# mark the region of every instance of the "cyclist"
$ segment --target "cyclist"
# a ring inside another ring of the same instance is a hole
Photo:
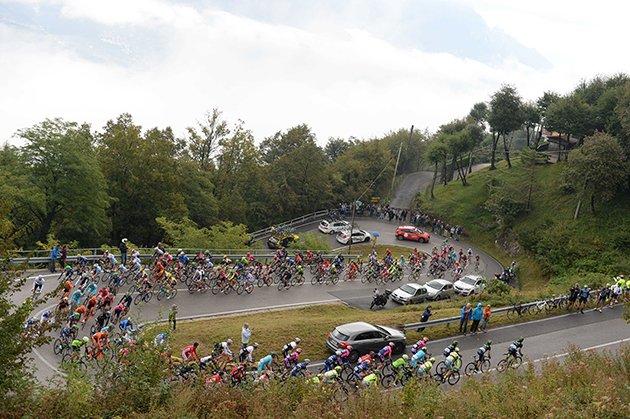
[[[296,365],[302,350],[301,348],[297,348],[294,352],[287,356],[284,360],[285,367],[287,371],[291,369],[291,367]]]
[[[435,360],[434,356],[427,361],[418,367],[417,373],[421,378],[428,374],[430,378],[431,376],[432,378],[431,370],[435,361]]]
[[[125,311],[129,310],[131,304],[133,300],[133,299],[130,292],[127,292],[122,298],[119,303],[120,304],[124,304],[125,306]]]
[[[295,338],[295,340],[283,346],[282,350],[282,354],[284,358],[286,358],[290,352],[294,350],[301,341],[301,339],[299,338]]]
[[[228,341],[223,342],[220,344],[223,351],[221,355],[222,357],[226,357],[229,359],[233,358],[235,356],[232,352],[229,347],[233,342],[231,339],[226,340]]]
[[[81,356],[80,351],[81,347],[85,346],[87,349],[87,345],[89,342],[89,338],[86,336],[81,339],[76,339],[72,341],[71,346],[72,350],[72,354],[69,359],[70,360],[76,359],[76,358]]]
[[[91,357],[95,357],[98,349],[98,352],[102,352],[103,348],[101,344],[102,340],[103,342],[104,340],[105,346],[109,348],[108,338],[109,334],[109,330],[105,330],[97,333],[92,336],[93,346]]]
[[[340,364],[347,363],[349,363],[349,359],[350,351],[353,349],[351,345],[348,345],[340,351],[341,353],[341,355],[339,355],[340,360]]]
[[[459,370],[461,363],[461,356],[459,353],[459,348],[455,348],[444,361],[445,365],[448,370],[444,375],[444,379],[448,378],[454,371]]]
[[[600,289],[596,306],[593,311],[599,311],[600,313],[602,312],[601,308],[605,305],[610,294],[610,285],[608,282],[605,286]]]
[[[583,315],[583,309],[588,301],[588,297],[590,293],[590,289],[589,289],[588,285],[584,285],[584,289],[580,290],[579,299],[578,309]]]
[[[45,281],[42,275],[38,275],[35,279],[33,283],[32,294],[34,295],[37,291],[42,292]]]
[[[520,337],[520,338],[513,342],[508,348],[508,354],[512,356],[515,360],[517,355],[517,351],[522,357],[522,350],[524,337]]]
[[[377,387],[378,385],[378,376],[376,373],[372,372],[371,373],[365,376],[362,381],[362,387],[366,389],[372,387]]]
[[[80,319],[81,315],[81,313],[76,311],[73,314],[67,317],[68,324],[66,325],[69,327],[73,325],[78,323]]]
[[[420,348],[412,357],[411,362],[415,372],[418,368],[426,359],[426,348]]]
[[[75,339],[78,332],[78,326],[76,325],[72,325],[72,326],[62,329],[61,334],[61,338],[64,343],[70,343]]]
[[[162,333],[156,336],[153,342],[154,346],[154,347],[163,346],[168,346],[167,339],[168,336],[166,334]]]
[[[51,310],[47,310],[42,313],[40,320],[40,325],[45,327],[46,323],[52,323],[53,319],[52,311]]]
[[[478,268],[480,263],[480,257],[477,253],[475,256],[475,268]]]
[[[240,383],[243,379],[246,373],[247,362],[243,362],[232,369],[231,374],[230,373],[232,387],[234,387],[240,384]]]
[[[411,350],[412,354],[416,354],[419,350],[424,349],[426,348],[426,344],[429,340],[429,338],[428,337],[424,337],[417,342],[417,343],[412,346]]]
[[[131,319],[130,317],[120,322],[119,327],[122,333],[130,333],[128,332],[135,333],[136,331],[133,326],[133,324]]]
[[[579,283],[575,283],[573,287],[570,288],[569,293],[567,308],[568,312],[572,309],[576,302],[580,293]]]
[[[111,315],[112,314],[108,311],[102,313],[97,317],[96,322],[96,327],[98,331],[108,324],[110,320]]]
[[[121,303],[114,307],[113,311],[113,315],[111,319],[112,323],[114,323],[115,324],[120,318],[122,316],[125,309],[123,304]]]
[[[183,362],[186,363],[193,361],[195,361],[200,362],[200,358],[198,354],[197,353],[197,349],[199,345],[199,343],[197,342],[193,342],[195,343],[191,346],[185,347],[186,348],[182,349],[182,354],[181,352]]]
[[[310,371],[308,371],[307,366],[310,362],[310,359],[305,359],[304,362],[298,363],[293,367],[290,373],[291,376],[296,377],[297,377],[299,372],[302,371],[307,375],[310,375]]]
[[[341,350],[337,350],[336,353],[328,357],[325,361],[324,368],[325,366],[325,372],[327,372],[331,370],[335,367],[341,364],[341,354],[342,354]]]
[[[254,363],[252,355],[255,349],[259,347],[258,343],[254,343],[254,344],[241,349],[239,352],[239,362],[242,362],[246,360],[246,358],[249,363]]]
[[[392,350],[395,344],[392,341],[378,352],[378,356],[381,362],[381,367],[385,360],[388,359],[391,361]]]
[[[76,289],[72,295],[71,299],[70,300],[70,304],[74,306],[75,305],[79,305],[82,299],[83,295],[82,291],[80,289]]]
[[[324,373],[324,378],[326,383],[331,385],[335,383],[336,381],[340,379],[339,375],[342,371],[342,367],[338,366],[332,370]]]
[[[394,373],[398,376],[404,372],[405,370],[404,366],[405,367],[407,367],[407,361],[409,358],[407,354],[403,354],[402,357],[392,362],[392,366]]]
[[[274,351],[272,351],[270,355],[268,355],[263,358],[258,362],[257,371],[258,376],[263,375],[261,374],[266,373],[271,370],[271,366],[277,362],[278,354]]]
[[[444,351],[443,355],[446,357],[448,357],[452,351],[456,349],[458,344],[458,341],[456,340],[454,341],[453,341],[451,345],[444,349]]]
[[[362,363],[371,365],[375,365],[374,360],[376,357],[376,355],[374,351],[371,351],[370,353],[363,356],[359,358],[358,363]]]
[[[486,354],[490,360],[491,356],[491,353],[490,355],[492,341],[488,340],[486,344],[479,348],[477,353],[478,355],[478,360],[476,365],[476,369],[479,370],[484,359]]]

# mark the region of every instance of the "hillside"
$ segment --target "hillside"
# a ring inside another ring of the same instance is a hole
[[[573,219],[577,203],[576,193],[564,184],[561,175],[567,163],[535,165],[534,169],[516,157],[510,170],[504,162],[499,163],[496,170],[483,169],[467,176],[468,186],[464,187],[458,180],[434,187],[435,200],[430,200],[429,194],[420,194],[415,198],[418,208],[449,223],[463,225],[465,233],[464,240],[485,250],[506,265],[514,259],[520,266],[522,285],[525,290],[540,290],[539,286],[547,284],[559,292],[565,292],[568,284],[587,281],[591,288],[610,282],[611,276],[630,273],[629,250],[627,245],[630,241],[630,216],[627,211],[630,199],[625,191],[619,191],[612,201],[595,204],[596,213],[591,213],[590,207],[584,206],[577,220]],[[503,198],[499,203],[507,208],[503,217],[490,211],[488,205],[493,194],[501,194]],[[524,210],[530,184],[532,185],[529,210]],[[504,251],[508,247],[522,250],[511,255]],[[505,244],[503,249],[498,242]]]

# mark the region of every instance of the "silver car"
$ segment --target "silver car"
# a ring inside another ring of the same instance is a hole
[[[407,342],[405,334],[398,330],[385,326],[371,324],[364,322],[355,322],[342,325],[335,328],[328,336],[326,343],[327,348],[333,353],[340,349],[348,346],[352,346],[349,357],[349,361],[353,363],[357,361],[359,357],[372,351],[377,352],[390,343],[394,341],[393,354],[400,354],[404,352]]]
[[[434,300],[447,299],[452,297],[454,293],[454,288],[452,283],[446,280],[442,279],[436,279],[424,284],[427,289],[428,293],[427,299]]]
[[[473,294],[477,294],[484,290],[486,285],[486,280],[480,275],[467,275],[454,283],[454,291],[464,296],[468,296]]]
[[[424,302],[427,298],[428,294],[427,288],[422,285],[414,283],[405,284],[397,289],[392,293],[391,298],[396,302],[402,304],[415,304]]]

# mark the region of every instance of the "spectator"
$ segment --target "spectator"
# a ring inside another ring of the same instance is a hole
[[[457,226],[456,231],[456,241],[459,241],[462,233],[462,228],[461,226]]]
[[[433,312],[432,311],[432,306],[427,306],[422,316],[421,317],[420,322],[423,323],[427,322],[432,315],[437,314]],[[425,328],[423,327],[417,329],[417,332],[422,332]]]
[[[460,324],[459,333],[463,333],[465,336],[467,333],[467,327],[468,321],[471,316],[472,312],[471,304],[467,303],[463,308],[462,310]]]
[[[247,348],[251,335],[254,330],[249,328],[249,324],[245,323],[242,329],[242,344],[243,344],[242,348],[243,350]]]
[[[67,246],[68,245],[64,244],[61,249],[59,258],[60,262],[60,268],[63,269],[65,268],[65,264],[67,257]]]
[[[487,331],[487,327],[490,315],[491,315],[491,306],[489,303],[483,311],[483,319],[480,328],[485,334]]]
[[[57,248],[57,245],[55,245],[52,250],[50,254],[50,259],[51,259],[49,267],[50,272],[55,273],[56,271],[56,262],[57,260],[60,256],[60,252]]]
[[[176,330],[176,316],[178,312],[178,306],[176,305],[172,305],[172,307],[169,313],[169,328],[172,322],[173,330]]]
[[[127,253],[128,249],[127,242],[127,238],[122,238],[120,245],[119,243],[119,247],[121,254],[121,262],[122,266],[125,266],[127,261]]]
[[[477,307],[473,310],[472,315],[472,320],[471,330],[470,328],[471,333],[476,334],[478,329],[479,324],[483,317],[483,313],[482,304],[478,303]]]

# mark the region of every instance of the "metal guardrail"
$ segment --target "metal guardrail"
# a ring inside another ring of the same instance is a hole
[[[320,210],[291,220],[287,222],[277,224],[279,225],[291,227],[298,227],[310,222],[318,220],[323,218],[328,214],[328,210]],[[251,242],[257,241],[264,237],[272,234],[275,228],[276,227],[271,227],[248,234],[252,237]]]
[[[414,330],[420,328],[424,328],[433,326],[437,326],[446,324],[447,328],[451,323],[459,323],[461,319],[461,316],[454,316],[454,317],[432,320],[433,321],[421,322],[398,325],[398,329],[406,332],[408,330]],[[504,314],[514,308],[514,306],[508,306],[495,309],[492,309],[492,315]],[[537,305],[539,301],[528,303],[519,304],[524,309]]]

